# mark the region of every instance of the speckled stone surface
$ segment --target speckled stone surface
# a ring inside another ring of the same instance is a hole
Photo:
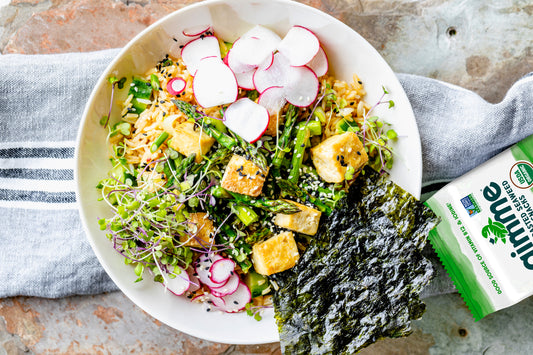
[[[304,0],[304,2],[337,17],[362,35],[380,52],[395,71],[423,75],[447,81],[473,90],[490,102],[498,102],[515,80],[533,70],[533,1],[523,0],[477,1],[451,0]],[[55,300],[21,297],[0,300],[0,354],[122,354],[127,353],[150,354],[281,354],[279,343],[247,346],[212,343],[183,334],[157,321],[137,307],[120,292],[100,295],[71,297]],[[0,52],[34,54],[97,50],[122,46],[136,34],[162,16],[196,1],[185,0],[0,0]],[[533,329],[533,299],[526,300],[515,306],[488,316],[475,324],[459,294],[450,294],[426,298],[428,310],[422,319],[415,322],[415,332],[407,338],[382,340],[362,351],[362,355],[395,354],[530,354],[533,350],[533,341],[529,339]]]

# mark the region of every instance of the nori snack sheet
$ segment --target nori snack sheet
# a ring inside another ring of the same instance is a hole
[[[419,298],[420,291],[433,277],[433,266],[422,254],[430,230],[438,223],[438,219],[429,208],[387,178],[367,168],[365,174],[360,176],[344,199],[331,215],[324,218],[317,233],[295,267],[270,277],[279,287],[273,298],[276,321],[278,325],[283,354],[352,354],[384,337],[400,337],[412,333],[410,320],[421,318],[426,306]]]

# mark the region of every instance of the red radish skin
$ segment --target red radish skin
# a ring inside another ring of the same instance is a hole
[[[234,293],[237,289],[239,285],[240,281],[238,274],[234,273],[231,275],[227,281],[223,286],[210,288],[211,292],[217,297],[221,297]]]
[[[257,69],[262,70],[268,70],[271,66],[273,64],[274,58],[274,54],[272,51],[271,55],[267,56],[267,57],[263,62],[258,65]]]
[[[209,272],[211,281],[218,283],[223,283],[227,281],[234,272],[235,268],[235,262],[232,260],[227,258],[223,258],[214,262],[211,266]]]
[[[238,100],[228,107],[225,112],[223,122],[227,127],[249,143],[254,143],[263,135],[267,128],[270,118],[270,116],[266,108],[245,97]]]
[[[193,40],[184,45],[181,51],[181,56],[190,74],[194,76],[195,75],[201,60],[207,57],[216,57],[220,59],[221,57],[220,49],[218,39],[214,36],[205,36]]]
[[[176,96],[183,92],[185,89],[187,84],[185,80],[184,79],[179,77],[175,77],[168,81],[166,87],[169,94]]]
[[[277,47],[278,51],[284,55],[289,61],[292,66],[302,66],[308,63],[319,52],[320,44],[318,39],[312,31],[302,26],[293,26],[287,33]]]
[[[202,256],[196,264],[195,269],[197,276],[201,282],[203,284],[209,287],[218,287],[223,286],[224,283],[216,283],[211,280],[209,271],[212,264],[218,260],[222,259],[222,256],[216,254],[212,254],[208,257]]]
[[[218,297],[212,294],[206,294],[206,299],[207,301],[211,301],[213,305],[219,309],[223,310],[226,307],[224,298]]]
[[[317,77],[320,77],[324,75],[328,72],[329,68],[329,61],[325,52],[322,47],[320,47],[318,52],[309,63],[305,65],[314,71]]]
[[[211,29],[211,25],[199,25],[197,26],[190,27],[184,30],[183,29],[182,34],[187,37],[196,37],[201,35],[207,32]]]
[[[244,309],[247,303],[251,302],[251,293],[247,285],[241,281],[236,291],[231,294],[222,297],[222,301],[223,299],[225,303],[224,311],[228,313],[233,313],[238,312]]]

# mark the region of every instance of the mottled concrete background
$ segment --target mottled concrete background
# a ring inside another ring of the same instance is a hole
[[[422,75],[450,82],[473,90],[490,102],[499,102],[513,82],[533,69],[533,0],[505,0],[495,1],[437,0],[304,0],[309,4],[335,16],[356,30],[380,52],[395,71]],[[21,297],[0,300],[0,354],[118,354],[129,353],[152,354],[280,354],[279,344],[244,346],[211,343],[181,333],[160,323],[135,306],[120,292],[110,294],[53,300]],[[141,30],[163,16],[196,1],[190,0],[0,0],[0,52],[29,54],[88,51],[122,46]],[[360,353],[364,355],[393,354],[529,354],[533,348],[533,340],[529,339],[533,329],[533,300],[529,299],[509,309],[501,311],[475,323],[458,294],[435,296],[426,300],[428,310],[422,320],[416,322],[414,334],[404,339],[382,340]]]

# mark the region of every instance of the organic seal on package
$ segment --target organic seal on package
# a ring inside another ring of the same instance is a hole
[[[498,310],[512,305],[533,294],[533,135],[532,135],[473,170],[450,183],[425,202],[442,220],[430,233],[429,239],[476,320]]]

